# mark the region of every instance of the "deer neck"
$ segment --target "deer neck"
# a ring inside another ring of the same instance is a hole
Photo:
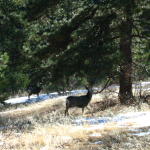
[[[87,97],[89,97],[91,100],[92,96],[92,91],[90,90],[88,90]]]

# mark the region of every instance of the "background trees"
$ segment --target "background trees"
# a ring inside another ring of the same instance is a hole
[[[13,38],[10,41],[10,36],[7,36],[8,30],[3,30],[3,27],[1,27],[4,33],[4,37],[2,40],[3,45],[8,46],[9,50],[4,48],[9,60],[6,59],[7,69],[9,72],[9,77],[11,73],[13,73],[12,77],[14,78],[16,73],[17,78],[9,83],[11,85],[12,82],[19,84],[14,85],[13,91],[17,91],[26,87],[31,82],[37,83],[41,82],[50,89],[62,90],[79,86],[87,83],[92,86],[100,83],[108,77],[115,77],[119,80],[120,88],[119,96],[121,104],[126,104],[132,102],[132,91],[133,71],[135,70],[133,64],[145,66],[144,77],[145,78],[149,76],[149,43],[148,39],[149,31],[148,25],[149,25],[148,19],[149,9],[147,0],[138,3],[133,0],[122,1],[120,0],[103,0],[105,1],[97,0],[90,1],[88,0],[77,1],[75,0],[71,1],[67,0],[62,1],[58,0],[53,1],[49,0],[45,1],[41,0],[19,1],[15,0],[9,5],[7,3],[7,13],[10,19],[10,14],[13,19],[5,21],[11,25],[7,25],[12,32]],[[3,0],[0,7],[4,6],[4,2]],[[11,42],[8,44],[4,39]],[[140,60],[144,60],[142,65]],[[11,11],[8,9],[13,8]]]
[[[0,40],[0,86],[0,96],[2,100],[11,94],[22,89],[25,86],[26,82],[25,76],[22,70],[23,66],[24,58],[22,51],[22,47],[24,40],[24,26],[20,11],[19,10],[17,6],[14,2],[10,0],[6,1],[5,0],[1,0],[0,3],[0,31],[1,35]]]

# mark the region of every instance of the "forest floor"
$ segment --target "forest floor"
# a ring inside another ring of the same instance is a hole
[[[117,93],[109,94],[106,93],[94,95],[89,105],[89,110],[85,109],[85,113],[82,115],[80,108],[73,108],[69,110],[70,116],[64,116],[65,102],[66,96],[59,97],[31,104],[19,104],[10,106],[4,109],[0,113],[0,150],[124,150],[128,149],[133,150],[150,150],[150,106],[144,103],[139,105],[125,106],[120,105],[117,99]]]

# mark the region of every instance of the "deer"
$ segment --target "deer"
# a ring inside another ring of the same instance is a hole
[[[27,88],[28,96],[29,101],[30,100],[30,96],[33,94],[36,94],[38,98],[39,96],[39,94],[42,88],[39,86],[35,85],[33,86],[34,85],[30,86]]]
[[[68,113],[69,108],[75,107],[82,108],[82,115],[84,112],[84,108],[87,107],[87,106],[91,100],[92,98],[92,94],[93,92],[91,88],[88,88],[86,85],[86,88],[88,91],[86,95],[78,96],[70,96],[66,98],[66,103],[65,116],[70,114],[69,113],[69,111]]]

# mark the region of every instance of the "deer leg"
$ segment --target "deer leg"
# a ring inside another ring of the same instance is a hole
[[[87,110],[91,112],[91,113],[93,117],[93,112],[91,110],[87,105],[86,108],[89,109]]]
[[[39,98],[40,100],[39,93],[37,93],[37,94],[37,98]]]
[[[68,107],[66,107],[65,114],[65,116],[70,114],[68,112]]]
[[[30,101],[30,96],[33,94],[28,94],[28,98]]]
[[[82,116],[84,112],[84,106],[82,109]]]

